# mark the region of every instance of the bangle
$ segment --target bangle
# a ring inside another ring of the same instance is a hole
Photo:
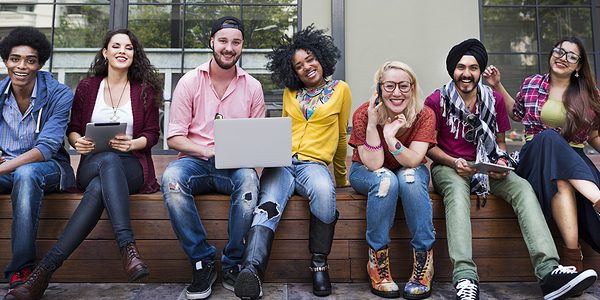
[[[395,146],[397,146],[395,147],[401,146],[394,151],[390,151],[393,156],[396,156],[402,153],[405,149],[404,145],[403,145],[399,142],[397,142]]]
[[[367,143],[365,139],[363,146],[367,149],[365,150],[372,151],[377,151],[382,149],[383,147],[382,143],[381,143],[377,146],[372,146]]]

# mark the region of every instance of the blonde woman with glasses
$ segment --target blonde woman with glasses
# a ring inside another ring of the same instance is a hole
[[[414,262],[412,275],[404,288],[403,295],[405,299],[422,299],[430,296],[433,273],[433,246],[435,235],[432,219],[432,207],[428,192],[429,172],[425,164],[425,155],[430,146],[436,143],[435,116],[430,108],[424,106],[424,100],[414,71],[403,62],[391,61],[382,65],[375,74],[376,91],[371,98],[357,109],[353,116],[353,128],[349,143],[354,148],[349,176],[350,183],[357,192],[368,196],[366,212],[367,216],[366,238],[369,245],[369,260],[367,268],[371,283],[371,291],[380,297],[393,298],[401,296],[399,288],[393,280],[390,272],[389,259],[390,230],[393,226],[397,203],[401,201],[407,224],[412,237],[411,242]]]

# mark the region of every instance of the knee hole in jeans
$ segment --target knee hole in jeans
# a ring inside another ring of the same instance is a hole
[[[385,197],[388,195],[390,187],[392,183],[392,177],[396,177],[395,176],[392,172],[387,169],[383,168],[374,171],[380,180],[377,194],[375,195],[378,197]]]
[[[267,214],[267,219],[271,219],[278,216],[280,214],[279,210],[278,205],[279,204],[269,201],[262,204],[257,207],[256,208],[255,214],[259,214],[264,213],[262,214]]]

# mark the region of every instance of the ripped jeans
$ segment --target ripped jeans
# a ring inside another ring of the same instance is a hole
[[[324,223],[329,224],[335,220],[336,214],[336,197],[335,188],[331,174],[328,168],[321,163],[309,161],[301,161],[294,157],[292,158],[292,166],[287,167],[265,168],[261,175],[260,183],[259,204],[255,211],[255,215],[251,226],[261,225],[269,228],[275,231],[278,225],[287,203],[290,197],[296,192],[309,201],[310,212]]]
[[[248,168],[236,169],[215,169],[214,158],[206,160],[190,157],[184,157],[170,163],[162,175],[161,188],[169,213],[172,226],[184,251],[192,264],[202,260],[213,260],[216,253],[216,248],[208,243],[206,232],[202,224],[199,212],[194,199],[194,195],[216,192],[223,194],[230,194],[230,204],[228,228],[229,239],[222,252],[221,260],[223,269],[234,267],[242,262],[244,247],[243,240],[251,225],[254,209],[258,201],[258,177],[256,171]]]
[[[349,172],[349,180],[352,187],[359,193],[368,196],[366,212],[367,216],[367,222],[366,239],[371,248],[377,251],[383,248],[391,242],[389,233],[393,225],[395,216],[398,199],[401,200],[407,225],[412,237],[411,244],[416,251],[426,251],[431,249],[435,240],[435,233],[432,221],[432,206],[428,191],[429,177],[429,171],[423,163],[416,168],[401,168],[395,171],[383,168],[371,172],[361,163],[353,162]]]

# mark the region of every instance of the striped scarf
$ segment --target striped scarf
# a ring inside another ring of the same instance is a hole
[[[495,101],[492,89],[484,84],[480,81],[478,85],[478,101],[475,114],[471,113],[467,108],[456,88],[455,84],[452,80],[440,89],[441,95],[440,101],[442,116],[446,118],[448,124],[451,128],[451,133],[455,134],[454,138],[457,139],[461,138],[465,139],[465,134],[472,136],[472,142],[476,144],[476,163],[483,162],[495,162],[502,157],[508,158],[506,152],[499,148],[496,139],[497,126],[495,106]],[[489,176],[484,173],[477,173],[471,177],[470,187],[472,192],[478,195],[478,199],[483,198],[483,207],[485,205],[490,188],[489,185]],[[462,123],[462,132],[458,129]]]

